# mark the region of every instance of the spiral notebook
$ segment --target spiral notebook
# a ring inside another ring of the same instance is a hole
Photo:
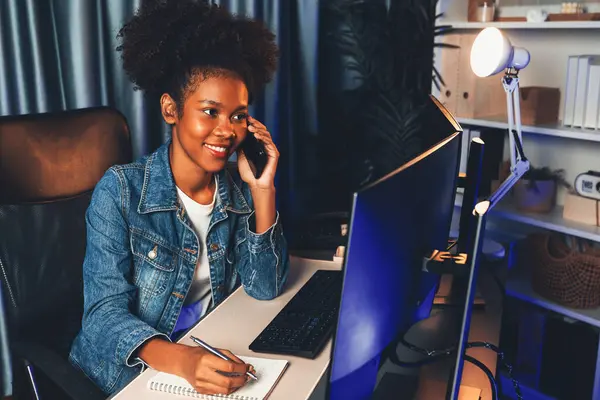
[[[192,386],[184,379],[178,376],[161,372],[149,380],[148,387],[151,390],[159,391],[171,394],[195,398],[213,400],[231,399],[238,400],[262,400],[267,399],[288,366],[288,360],[258,358],[252,357],[238,356],[241,360],[252,365],[255,369],[258,381],[250,380],[246,385],[230,395],[206,395],[196,392]]]

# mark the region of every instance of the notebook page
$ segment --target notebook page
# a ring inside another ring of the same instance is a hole
[[[165,391],[176,394],[182,394],[189,391],[199,398],[220,400],[225,398],[236,399],[254,399],[261,400],[265,399],[272,390],[288,365],[288,360],[269,359],[241,356],[237,356],[243,361],[252,365],[256,371],[257,381],[249,380],[247,384],[232,394],[228,396],[221,395],[217,396],[198,395],[190,384],[184,379],[178,376],[161,372],[149,380],[148,387],[154,390]],[[170,387],[179,389],[168,389]]]

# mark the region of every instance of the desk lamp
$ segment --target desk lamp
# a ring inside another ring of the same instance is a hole
[[[501,80],[507,96],[508,129],[510,146],[510,175],[489,198],[489,209],[493,208],[525,173],[529,170],[530,164],[523,152],[522,141],[520,106],[519,79],[518,73],[528,65],[530,60],[530,53],[525,49],[513,46],[509,40],[498,28],[488,27],[479,33],[474,42],[471,50],[470,61],[472,71],[479,77],[485,77],[497,74],[504,70],[504,75]]]

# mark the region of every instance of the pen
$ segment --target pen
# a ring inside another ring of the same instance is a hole
[[[214,355],[224,360],[229,361],[233,361],[228,357],[212,347],[203,341],[197,338],[192,335],[190,335],[191,340],[198,345],[202,347],[213,354]],[[251,372],[247,370],[246,375],[255,380],[259,379]]]

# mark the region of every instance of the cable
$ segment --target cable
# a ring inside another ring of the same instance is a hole
[[[419,361],[411,362],[400,361],[395,351],[392,351],[389,355],[390,360],[397,366],[408,368],[413,368],[439,361],[442,359],[449,358],[454,355],[455,351],[447,353],[439,354],[435,356],[429,357]],[[492,373],[486,365],[473,357],[465,354],[464,359],[470,362],[482,370],[486,375],[490,383],[492,398],[492,400],[498,400],[498,391],[495,379]]]
[[[487,366],[480,361],[475,358],[465,354],[464,359],[470,362],[480,368],[487,376],[490,383],[491,390],[492,394],[492,400],[498,400],[498,391],[496,382],[493,374]]]
[[[512,382],[518,400],[523,400],[522,393],[518,382],[513,375],[513,367],[506,361],[504,352],[502,352],[500,348],[493,344],[486,342],[470,342],[466,344],[466,349],[471,348],[486,348],[495,351],[498,355],[498,357]],[[439,350],[428,350],[417,346],[409,342],[401,334],[399,342],[411,350],[426,356],[437,361],[438,358],[446,358],[452,356],[456,350],[455,346]],[[429,362],[423,362],[421,361],[419,365],[427,364]],[[466,360],[467,355],[465,355]]]

